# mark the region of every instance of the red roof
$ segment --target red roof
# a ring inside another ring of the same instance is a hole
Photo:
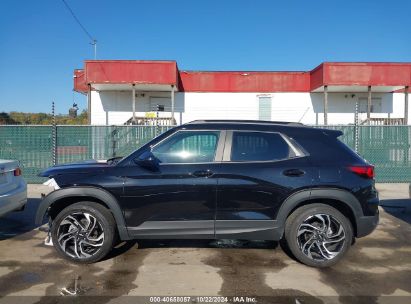
[[[93,90],[93,84],[139,84],[174,85],[179,91],[190,92],[310,92],[325,85],[332,86],[411,86],[411,63],[379,63],[371,62],[353,63],[327,62],[323,63],[311,71],[299,72],[223,71],[179,71],[175,61],[108,60],[90,60],[85,62],[85,69],[74,71],[74,90],[83,93],[87,92],[89,83]]]
[[[152,84],[160,84],[177,85],[177,65],[175,61],[148,61],[98,60],[91,60],[89,61],[85,61],[85,72],[86,76],[85,81],[90,84],[97,83],[103,84],[104,83],[120,84],[127,83],[135,84],[139,83]]]
[[[311,91],[322,85],[347,86],[409,86],[411,83],[411,63],[347,63],[325,62],[311,72]]]
[[[287,92],[291,91],[298,92],[307,92],[310,88],[310,75],[306,72],[242,72],[208,72],[180,71],[180,87],[182,91],[191,92]]]

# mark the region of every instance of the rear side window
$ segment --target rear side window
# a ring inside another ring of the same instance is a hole
[[[232,146],[231,157],[231,161],[271,161],[284,159],[295,156],[295,154],[292,150],[289,145],[280,134],[276,133],[254,132],[233,132]]]

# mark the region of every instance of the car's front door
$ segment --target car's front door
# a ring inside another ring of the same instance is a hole
[[[210,130],[181,130],[174,133],[150,149],[151,153],[159,163],[157,168],[150,169],[139,166],[128,166],[125,181],[123,203],[126,221],[130,235],[134,237],[183,238],[214,238],[214,221],[216,206],[216,194],[217,180],[214,176],[214,172],[218,169],[222,156],[222,148],[224,144],[225,132]]]
[[[276,239],[276,215],[283,201],[296,189],[301,189],[311,186],[312,175],[313,171],[303,152],[293,145],[287,137],[279,133],[273,132],[241,131],[227,131],[223,160],[218,172],[218,186],[216,220],[215,229],[217,238],[262,239]]]

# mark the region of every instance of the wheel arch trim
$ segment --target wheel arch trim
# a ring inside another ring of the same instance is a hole
[[[120,238],[122,240],[129,240],[130,238],[128,234],[125,221],[124,216],[119,205],[117,200],[112,194],[105,190],[100,188],[87,186],[79,186],[77,187],[72,187],[64,188],[54,191],[49,194],[43,199],[38,207],[35,221],[36,225],[42,225],[44,217],[47,212],[48,208],[53,205],[57,201],[65,198],[74,197],[92,197],[99,200],[103,202],[108,206],[114,217]]]
[[[335,188],[317,188],[315,189],[308,189],[297,192],[288,197],[283,203],[280,208],[276,218],[279,226],[283,230],[284,230],[286,219],[295,208],[301,205],[305,202],[309,200],[322,199],[328,199],[340,201],[347,207],[351,210],[354,216],[355,224],[357,227],[358,223],[358,219],[363,216],[363,212],[360,203],[355,196],[346,190]]]

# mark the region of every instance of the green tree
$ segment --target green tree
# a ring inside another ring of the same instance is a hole
[[[0,125],[13,124],[19,124],[12,118],[11,118],[9,114],[4,112],[0,112]]]
[[[6,113],[2,112],[4,113],[0,113],[0,124],[4,124],[37,125],[48,125],[52,124],[53,118],[51,114],[43,113],[34,113],[14,112]],[[86,110],[83,110],[75,119],[67,115],[55,115],[56,124],[63,125],[86,125],[88,122],[88,115]]]

